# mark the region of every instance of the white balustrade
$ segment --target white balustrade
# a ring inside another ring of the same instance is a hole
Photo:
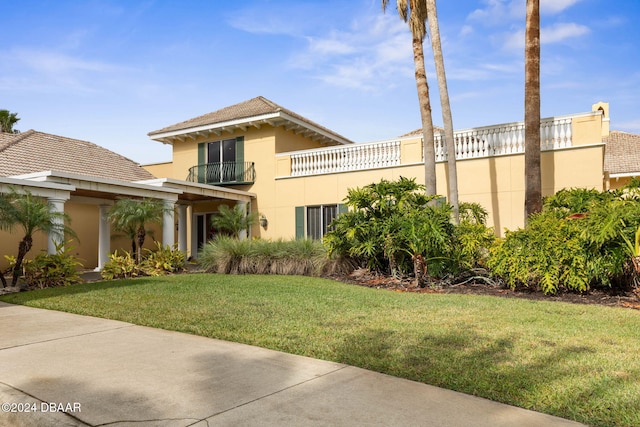
[[[310,150],[291,153],[291,176],[302,176],[390,167],[400,165],[400,141],[385,141],[372,143]],[[465,159],[524,153],[524,122],[519,122],[455,131],[454,135],[457,159]],[[568,116],[558,118],[542,119],[540,129],[541,151],[572,147],[572,118]],[[447,153],[444,134],[437,133],[434,138],[435,161],[446,161]]]

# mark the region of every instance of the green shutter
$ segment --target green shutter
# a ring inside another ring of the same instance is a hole
[[[345,204],[338,204],[338,215],[349,212],[348,211],[348,206]]]
[[[236,138],[236,180],[239,182],[246,182],[244,166],[244,136],[240,136]]]
[[[295,208],[295,235],[296,239],[304,239],[305,235],[304,220],[304,206],[299,206]]]
[[[197,182],[201,183],[205,183],[206,167],[205,165],[206,161],[205,159],[206,155],[206,143],[198,143],[198,162],[197,171],[198,177]]]

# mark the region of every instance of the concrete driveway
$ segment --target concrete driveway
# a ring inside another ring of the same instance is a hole
[[[134,325],[127,323],[0,303],[0,426],[364,426],[577,426],[581,424],[471,396],[340,364],[277,352],[256,347]]]

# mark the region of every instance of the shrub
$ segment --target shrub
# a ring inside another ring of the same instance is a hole
[[[130,252],[125,251],[122,255],[116,250],[114,253],[109,255],[109,260],[103,267],[101,274],[102,278],[107,280],[129,278],[140,276],[140,270],[134,258]]]
[[[39,254],[31,261],[26,262],[24,266],[24,279],[28,287],[46,288],[50,287],[65,286],[82,282],[82,280],[78,272],[78,268],[82,265],[74,256],[70,254],[70,250],[66,249],[54,254]]]
[[[530,217],[526,228],[508,232],[504,240],[493,250],[488,264],[494,274],[504,279],[511,288],[521,285],[539,289],[548,294],[556,293],[560,289],[583,292],[595,286],[627,286],[632,284],[630,272],[631,257],[626,242],[634,238],[640,222],[640,204],[637,198],[637,190],[626,188],[622,190],[602,192],[580,189],[563,190],[544,200],[543,211]]]
[[[186,259],[185,254],[174,246],[173,248],[167,245],[163,247],[161,243],[156,242],[156,250],[147,250],[147,254],[139,265],[131,253],[126,251],[120,255],[117,250],[109,256],[109,260],[104,266],[101,272],[101,276],[107,280],[127,278],[142,276],[157,276],[185,271]]]
[[[186,257],[185,253],[177,249],[177,246],[171,247],[169,245],[163,246],[160,242],[156,242],[156,250],[147,250],[147,254],[139,268],[147,275],[156,276],[180,272],[185,271],[186,261]]]
[[[296,275],[319,275],[327,271],[329,261],[326,250],[320,241],[304,240],[277,240],[273,241],[261,239],[249,240],[240,240],[224,236],[220,236],[215,239],[206,243],[201,250],[198,260],[204,269],[211,272],[226,274],[273,274]],[[330,268],[337,268],[334,263]]]
[[[458,275],[463,271],[473,268],[484,263],[488,254],[488,248],[494,241],[493,231],[485,225],[487,213],[479,204],[460,204],[461,224],[456,226],[451,222],[452,206],[445,202],[440,202],[436,196],[425,196],[423,186],[410,179],[400,177],[399,181],[391,182],[385,180],[356,189],[350,189],[345,202],[352,210],[337,217],[331,225],[332,229],[324,238],[331,255],[351,258],[360,265],[399,277],[412,271],[417,284],[421,285],[433,278]]]

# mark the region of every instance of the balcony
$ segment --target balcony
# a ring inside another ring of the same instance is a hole
[[[200,164],[189,168],[189,173],[186,179],[188,181],[221,186],[230,185],[240,185],[253,184],[255,181],[255,168],[253,162],[246,162],[242,163],[236,162],[221,162],[215,163]]]
[[[421,134],[402,139],[346,146],[306,150],[276,154],[278,177],[296,177],[386,168],[419,163],[423,161],[421,147],[414,143],[421,140]],[[456,159],[461,160],[513,155],[524,153],[524,122],[517,122],[498,125],[455,131]],[[566,116],[549,118],[541,120],[540,134],[542,151],[562,150],[586,144],[601,143],[602,115],[599,111]],[[443,135],[437,133],[434,138],[435,158],[436,162],[444,162],[448,159]]]

